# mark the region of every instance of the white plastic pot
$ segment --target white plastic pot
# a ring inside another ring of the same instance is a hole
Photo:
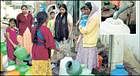
[[[8,59],[7,55],[4,55],[2,58],[2,64],[4,68],[8,67]]]

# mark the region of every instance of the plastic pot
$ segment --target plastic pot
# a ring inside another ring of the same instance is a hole
[[[1,42],[1,53],[4,55],[8,54],[7,53],[6,43],[5,42]]]
[[[18,59],[22,61],[23,60],[27,58],[28,54],[25,48],[20,46],[17,46],[15,51],[14,54],[17,58]]]
[[[69,75],[80,75],[81,71],[82,73],[82,68],[79,62],[74,60],[75,61],[68,61],[66,64],[66,70]]]
[[[29,69],[29,66],[25,64],[21,64],[17,66],[17,70],[19,70],[20,74],[20,75],[24,75]]]

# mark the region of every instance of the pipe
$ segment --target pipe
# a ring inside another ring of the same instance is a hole
[[[120,14],[129,8],[134,6],[134,2],[132,2],[128,5],[126,5],[122,8],[121,8],[113,14],[113,19],[117,19]]]
[[[112,65],[111,66],[112,62],[112,55],[113,43],[114,37],[115,36],[111,35],[109,37],[110,40],[109,41],[110,46],[108,47],[110,47],[109,54],[109,58],[108,56],[109,60],[109,64],[110,68],[109,67],[109,72],[111,72],[112,68],[111,69]]]

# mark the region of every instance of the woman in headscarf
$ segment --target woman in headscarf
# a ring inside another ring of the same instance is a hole
[[[100,24],[99,20],[100,22],[99,10],[97,6],[93,3],[91,5],[91,2],[87,2],[86,4],[85,2],[85,14],[88,15],[88,19],[85,26],[83,27],[79,27],[79,28],[81,35],[77,42],[78,47],[77,51],[78,51],[76,59],[77,60],[82,64],[88,65],[87,66],[87,68],[91,70],[92,70],[92,69],[97,67],[97,50],[96,46],[99,33],[98,34],[99,30],[99,22]]]

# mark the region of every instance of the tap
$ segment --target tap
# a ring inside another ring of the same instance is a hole
[[[117,19],[120,14],[129,8],[134,6],[134,2],[132,2],[128,5],[125,5],[125,6],[121,8],[113,14],[113,19]]]

